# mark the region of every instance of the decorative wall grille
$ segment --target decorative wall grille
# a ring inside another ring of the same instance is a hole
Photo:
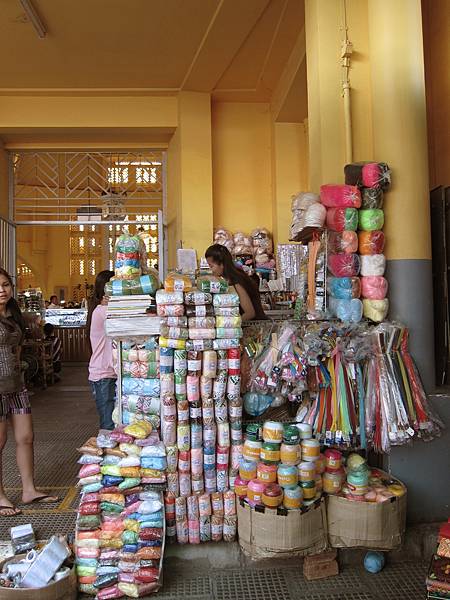
[[[98,223],[127,221],[133,223],[138,222],[138,216],[157,212],[163,208],[164,164],[164,151],[142,151],[131,152],[17,152],[11,154],[11,176],[13,182],[9,217],[17,224],[69,224],[86,221]]]

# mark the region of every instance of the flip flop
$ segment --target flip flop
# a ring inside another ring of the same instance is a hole
[[[2,513],[2,511],[10,510],[14,511],[13,514],[0,514],[0,516],[5,517],[13,517],[22,514],[22,511],[14,506],[10,506],[0,505],[0,513]]]
[[[23,502],[24,505],[39,504],[49,504],[56,503],[60,501],[60,498],[56,496],[50,495],[40,495],[42,496],[38,496],[29,502]]]

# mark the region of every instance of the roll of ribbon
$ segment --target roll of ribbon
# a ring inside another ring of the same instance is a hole
[[[351,185],[336,185],[329,184],[320,186],[320,200],[323,205],[330,208],[340,207],[341,208],[359,208],[361,205],[361,196],[358,187]]]
[[[355,277],[359,274],[360,266],[360,260],[358,254],[330,254],[328,258],[328,267],[331,273],[336,277]]]
[[[367,276],[365,277],[361,277],[361,294],[363,298],[374,300],[382,300],[386,297],[388,289],[388,283],[386,279],[382,276]]]

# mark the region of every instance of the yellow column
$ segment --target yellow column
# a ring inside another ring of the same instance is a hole
[[[210,95],[205,93],[183,92],[179,94],[178,128],[171,141],[168,151],[168,217],[169,267],[174,267],[176,263],[176,247],[195,248],[199,258],[204,255],[206,248],[212,243],[213,235],[212,170],[211,131],[211,112]]]
[[[342,3],[336,0],[305,0],[305,19],[308,95],[309,159],[310,189],[318,193],[321,184],[342,182],[345,159],[345,132],[343,122],[343,107],[341,95],[341,73],[339,62],[342,34],[340,27],[342,20]]]

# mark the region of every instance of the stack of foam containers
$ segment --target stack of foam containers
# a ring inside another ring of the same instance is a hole
[[[358,242],[356,231],[358,224],[358,210],[361,204],[361,195],[357,186],[328,184],[320,187],[320,201],[327,209],[327,227],[329,231],[329,241],[328,268],[331,274],[327,282],[329,302],[329,308],[332,315],[344,321],[357,322],[362,319],[362,303],[360,299],[361,287],[359,278],[360,264],[359,254],[357,254]]]
[[[81,449],[79,484],[82,491],[76,526],[75,553],[80,592],[94,596],[100,600],[115,598],[137,598],[155,591],[160,588],[165,535],[164,504],[162,492],[155,489],[155,484],[164,484],[166,463],[165,449],[156,432],[148,421],[140,421],[128,426],[121,426],[112,431],[100,431],[97,439],[91,438]]]
[[[384,192],[390,184],[390,172],[388,166],[384,163],[354,163],[344,168],[346,182],[359,186],[362,200],[358,216],[358,227],[359,249],[361,268],[361,295],[363,303],[363,313],[365,317],[375,322],[381,322],[388,316],[389,302],[387,298],[388,282],[384,276],[386,263],[384,253],[385,237],[383,232],[384,218],[383,204],[384,200]]]
[[[224,315],[236,318],[236,298],[220,292],[227,291],[223,284],[206,287],[199,279],[199,289],[184,293],[184,299],[188,330],[188,338],[184,349],[174,349],[172,370],[175,382],[175,396],[164,395],[162,386],[162,428],[168,459],[167,490],[165,500],[167,540],[194,544],[210,541],[233,541],[236,535],[236,506],[233,488],[242,449],[242,400],[240,396],[240,320],[231,322],[239,327],[225,327],[233,337],[216,338],[217,330],[214,306],[218,303],[217,296],[223,296],[229,315]],[[229,302],[233,302],[233,311],[229,311]]]

